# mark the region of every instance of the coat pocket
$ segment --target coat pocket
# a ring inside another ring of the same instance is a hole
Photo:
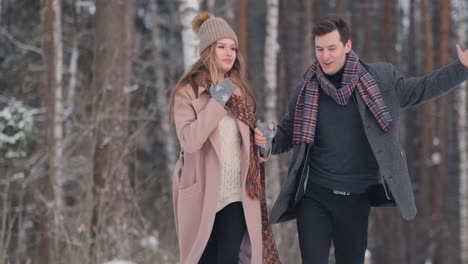
[[[183,159],[183,163],[180,170],[179,177],[179,191],[182,192],[185,190],[195,186],[197,184],[196,159],[196,154],[185,153]]]

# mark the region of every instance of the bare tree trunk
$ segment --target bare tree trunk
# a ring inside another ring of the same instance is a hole
[[[319,5],[314,5],[313,1],[305,0],[303,8],[304,33],[303,48],[303,62],[300,64],[307,67],[313,63],[314,53],[314,41],[312,32],[313,30],[313,20],[318,18],[313,15],[314,8],[319,8]]]
[[[279,49],[278,36],[279,12],[279,0],[267,0],[266,30],[265,51],[264,65],[265,69],[265,81],[266,121],[269,122],[273,121],[277,123],[277,114],[276,110],[277,96],[277,57]],[[267,203],[269,207],[271,207],[280,190],[280,177],[279,160],[278,156],[272,156],[266,166],[266,185]],[[281,239],[284,235],[278,225],[273,227],[278,247],[281,247]]]
[[[80,51],[78,47],[79,36],[77,32],[74,32],[73,37],[71,49],[71,53],[69,65],[69,81],[67,94],[66,99],[66,109],[64,115],[64,120],[66,121],[66,125],[64,135],[65,137],[71,132],[72,126],[70,118],[74,110],[77,81],[78,60]]]
[[[406,242],[402,219],[392,211],[383,209],[376,209],[371,219],[373,230],[373,240],[372,255],[375,261],[382,264],[391,263],[405,263],[405,258]],[[382,36],[383,44],[383,55],[386,60],[394,64],[397,60],[396,48],[398,41],[396,32],[398,28],[394,20],[400,19],[396,14],[397,4],[395,1],[387,0],[382,3],[384,6],[381,13],[383,26],[385,32]],[[371,28],[368,24],[372,19],[367,15],[362,21],[366,24],[364,27]],[[372,38],[372,32],[367,32],[365,36]],[[371,49],[366,49],[367,53],[372,53]],[[370,4],[370,1],[366,1],[366,4]],[[369,42],[374,42],[370,38]],[[368,14],[371,12],[367,11]]]
[[[415,8],[415,0],[410,0],[409,21],[409,27],[408,40],[409,52],[416,50],[416,36],[415,38],[416,30]],[[407,60],[409,71],[415,73],[416,69],[417,60],[413,58],[418,55],[417,54],[413,54],[416,56],[408,56],[408,62]]]
[[[395,64],[396,61],[396,55],[395,44],[397,39],[396,36],[396,25],[395,21],[396,11],[396,1],[392,0],[385,0],[384,5],[384,12],[383,17],[384,19],[383,24],[385,33],[383,34],[384,40],[384,56],[385,60]]]
[[[325,5],[327,4],[323,1],[317,0],[313,0],[313,9],[311,10],[306,10],[306,13],[310,14],[308,15],[312,14],[312,17],[317,20],[318,19],[323,16],[325,16],[325,12],[326,8]]]
[[[92,262],[101,263],[109,258],[124,257],[129,257],[132,244],[130,240],[131,234],[124,228],[131,226],[131,214],[134,206],[130,198],[131,192],[128,175],[128,117],[130,97],[128,93],[131,81],[132,69],[132,51],[134,35],[135,0],[96,0],[96,39],[94,69],[94,88],[97,92],[96,103],[96,141],[94,159],[94,177],[95,199],[96,205],[93,211],[91,237],[94,241],[91,251]]]
[[[266,117],[268,121],[276,121],[277,119],[276,109],[277,91],[277,56],[279,51],[278,34],[279,10],[279,0],[267,0],[267,15],[265,49],[265,57],[264,61],[265,69],[265,76],[266,104]]]
[[[2,178],[4,186],[2,186],[1,200],[2,204],[1,210],[0,231],[0,259],[1,263],[8,263],[9,261],[8,255],[10,246],[10,241],[13,231],[11,227],[15,222],[11,219],[11,205],[10,198],[11,192],[12,174],[12,170],[7,164],[6,171],[0,167],[0,171],[5,172]]]
[[[214,8],[216,0],[203,0],[203,10],[205,11],[212,12],[212,11]]]
[[[335,13],[336,15],[340,16],[344,15],[342,13],[342,1],[340,0],[335,0]]]
[[[456,92],[456,104],[458,115],[458,125],[457,129],[458,141],[458,149],[460,157],[459,172],[459,177],[460,181],[459,188],[459,199],[460,231],[460,258],[462,264],[468,264],[468,141],[468,117],[467,113],[468,107],[468,95],[467,91],[468,87],[466,80]],[[458,14],[457,33],[458,43],[466,49],[467,41],[468,19],[467,11],[468,7],[468,3],[465,1],[459,1],[457,6]]]
[[[157,104],[156,108],[160,112],[158,116],[162,120],[160,121],[162,134],[161,138],[164,144],[164,156],[167,157],[166,168],[165,172],[170,176],[176,162],[177,154],[175,138],[174,137],[170,130],[170,126],[168,117],[169,99],[169,94],[170,88],[165,81],[167,74],[161,54],[160,36],[159,27],[156,17],[158,13],[157,2],[156,0],[152,0],[150,4],[152,25],[152,42],[154,45],[154,61],[156,68],[156,92]]]
[[[61,211],[63,210],[62,193],[63,171],[63,118],[64,114],[63,103],[62,77],[63,73],[63,53],[62,40],[61,7],[61,0],[49,0],[46,2],[45,23],[45,31],[46,31],[43,48],[44,50],[44,60],[47,68],[46,77],[46,82],[51,96],[49,102],[47,110],[48,122],[48,152],[49,182],[52,193],[51,197],[54,203],[53,212],[51,216],[51,223],[52,238],[53,243],[50,248],[50,255],[52,259],[57,259],[59,252],[59,237],[61,228],[60,225]]]
[[[374,40],[371,38],[374,36],[373,31],[373,22],[372,24],[373,19],[371,17],[371,11],[373,7],[372,2],[372,0],[365,0],[365,8],[364,12],[365,20],[365,40],[366,38],[365,45],[366,55],[366,60],[372,62],[373,60],[373,44]]]
[[[419,169],[422,165],[420,161],[419,152],[420,145],[419,124],[418,119],[420,116],[419,110],[421,109],[411,108],[406,110],[406,140],[405,145],[407,152],[407,160],[409,165],[408,169],[410,174],[415,176],[415,186],[418,186],[421,179],[421,177],[416,177],[419,173]],[[408,46],[407,53],[412,55],[407,57],[406,64],[408,68],[407,74],[411,76],[419,75],[420,71],[420,67],[424,64],[419,59],[421,58],[419,49],[417,49],[417,34],[420,32],[418,23],[419,19],[416,18],[418,11],[416,0],[409,0],[409,26],[407,46]],[[405,225],[408,230],[412,230],[412,232],[407,232],[406,236],[408,243],[406,259],[407,263],[416,263],[418,258],[419,248],[421,239],[420,234],[422,229],[419,223],[423,218],[421,215],[417,220],[410,222]],[[419,198],[419,190],[414,194]],[[417,197],[415,202],[419,202]]]
[[[436,124],[438,143],[435,147],[440,157],[438,162],[435,163],[437,175],[433,178],[434,194],[433,192],[434,200],[435,231],[434,242],[434,261],[437,263],[443,263],[446,259],[443,254],[443,247],[447,230],[444,204],[445,206],[445,189],[448,172],[448,164],[447,160],[449,147],[448,132],[449,123],[448,122],[448,101],[451,95],[446,95],[436,100],[437,109]],[[440,4],[439,11],[441,21],[438,23],[440,28],[440,62],[440,66],[446,66],[449,62],[448,56],[449,58],[450,29],[450,0],[439,0]]]
[[[198,44],[199,40],[195,33],[192,29],[192,21],[200,9],[198,0],[181,0],[180,2],[179,9],[182,27],[183,55],[184,53],[184,64],[186,69],[195,62],[198,58]]]
[[[435,247],[434,240],[434,235],[432,231],[434,227],[433,218],[432,188],[431,179],[434,176],[433,171],[433,162],[432,158],[434,153],[435,134],[436,122],[436,105],[434,101],[424,103],[420,111],[421,114],[419,118],[421,123],[420,130],[421,143],[420,154],[420,159],[421,163],[419,176],[420,178],[420,194],[419,198],[420,204],[421,220],[422,238],[420,242],[423,250],[421,253],[424,258],[420,260],[433,262],[434,258],[434,251]],[[433,42],[433,38],[431,18],[432,18],[429,6],[429,0],[422,0],[424,43],[424,73],[428,73],[434,69]]]
[[[362,13],[361,15],[362,9],[361,2],[359,1],[353,1],[351,4],[351,9],[350,28],[354,29],[361,28],[362,28]],[[357,54],[361,54],[362,52],[364,43],[360,43],[362,42],[357,40],[361,39],[362,33],[360,30],[351,30],[351,40],[353,40],[354,41],[352,47],[355,52],[357,52]]]
[[[235,16],[234,5],[234,1],[225,1],[224,7],[225,13],[225,19],[228,23],[230,25],[234,25]]]
[[[309,0],[299,1],[290,1],[284,0],[279,2],[279,25],[278,40],[281,48],[278,54],[278,81],[276,110],[278,114],[282,116],[288,112],[287,103],[294,85],[300,77],[305,68],[313,62],[312,36],[307,35],[307,28],[312,28],[312,20],[311,13],[314,19],[324,14],[319,11],[324,9],[322,1],[314,0],[313,3],[307,3]],[[295,221],[289,221],[279,225],[282,233],[281,237],[277,237],[279,246],[280,255],[283,263],[300,263],[301,261],[297,236],[297,227]],[[280,182],[282,183],[286,180],[287,172],[291,160],[292,152],[280,156],[279,166],[280,168]],[[305,49],[307,46],[306,42],[310,43],[309,50]]]
[[[243,56],[245,63],[245,71],[248,72],[248,67],[247,69],[248,61],[248,54],[249,52],[248,47],[249,49],[248,43],[249,39],[248,38],[248,1],[246,0],[239,0],[239,22],[238,26],[239,26],[238,32],[239,36],[239,44],[240,52]]]

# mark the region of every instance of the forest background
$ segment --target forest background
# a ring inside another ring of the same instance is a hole
[[[200,11],[208,11],[227,20],[239,35],[240,50],[247,59],[249,82],[258,100],[257,119],[279,121],[285,113],[288,99],[294,85],[315,59],[311,29],[315,19],[328,14],[339,14],[351,25],[353,49],[366,62],[389,61],[406,76],[421,76],[456,60],[455,43],[468,49],[468,2],[464,0],[328,0],[227,0],[0,0],[0,263],[16,264],[83,263],[177,263],[179,254],[172,209],[172,173],[180,148],[168,122],[168,104],[171,91],[184,70],[196,59],[197,39],[190,26],[191,19]],[[419,211],[417,218],[409,222],[403,220],[395,208],[373,210],[371,216],[367,264],[468,264],[468,167],[467,82],[458,89],[435,101],[404,111],[400,136],[406,153]],[[301,263],[295,221],[273,226],[283,263]],[[286,176],[290,154],[270,159],[267,169],[268,201],[270,208]]]

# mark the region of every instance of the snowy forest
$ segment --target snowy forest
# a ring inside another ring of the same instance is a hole
[[[195,61],[198,40],[190,25],[192,19],[199,11],[208,11],[225,19],[235,30],[239,38],[239,49],[247,60],[248,79],[257,99],[257,119],[279,121],[285,113],[291,89],[315,60],[312,27],[315,19],[328,14],[339,14],[350,24],[354,51],[366,62],[389,61],[406,76],[422,76],[457,59],[455,46],[458,42],[464,50],[468,48],[468,0],[226,0],[0,0],[0,263],[11,264],[151,264],[179,263],[179,253],[172,206],[172,172],[180,150],[173,127],[169,126],[168,109],[170,93],[186,68]],[[396,208],[372,209],[366,264],[468,264],[468,91],[466,81],[460,88],[435,101],[404,111],[400,134],[406,154],[419,212],[414,221],[404,221]],[[283,263],[301,263],[295,220],[272,226]],[[267,163],[267,199],[270,208],[286,176],[291,157],[287,154],[271,158]]]

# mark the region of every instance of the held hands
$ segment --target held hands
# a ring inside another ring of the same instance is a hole
[[[222,82],[215,85],[211,84],[211,86],[209,92],[213,99],[214,99],[224,107],[226,103],[229,99],[236,88],[233,84],[231,80],[229,78],[225,78]]]
[[[467,69],[468,71],[468,50],[463,51],[460,45],[457,44],[456,47],[458,55],[458,57],[461,63],[464,65],[465,69]]]
[[[276,133],[276,127],[273,122],[268,126],[267,122],[262,122],[258,120],[256,124],[255,133],[255,144],[260,147],[260,152],[262,155],[266,155],[271,146],[271,143]]]

